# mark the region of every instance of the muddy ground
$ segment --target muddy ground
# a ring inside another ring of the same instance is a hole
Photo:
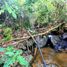
[[[43,47],[42,52],[44,56],[45,61],[46,59],[46,63],[49,63],[47,64],[51,63],[56,64],[60,67],[67,67],[67,53],[66,52],[62,52],[56,53],[53,49],[49,48],[44,48]],[[37,50],[36,60],[34,60],[33,67],[37,67],[37,64],[41,64],[42,62],[41,56],[40,55],[38,51]]]

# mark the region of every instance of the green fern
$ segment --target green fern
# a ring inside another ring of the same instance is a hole
[[[18,50],[16,49],[12,46],[8,46],[7,48],[0,48],[2,51],[0,51],[0,52],[4,52],[5,53],[1,56],[0,54],[1,58],[0,56],[0,64],[4,63],[4,66],[2,67],[9,67],[15,63],[16,62],[17,62],[21,65],[27,67],[29,66],[29,64],[25,59],[23,56],[20,55],[23,53],[22,50]]]

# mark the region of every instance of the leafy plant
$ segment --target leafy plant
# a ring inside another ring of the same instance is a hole
[[[12,35],[12,29],[8,27],[4,27],[6,28],[3,28],[3,32],[4,38],[3,39],[4,41],[8,41],[12,39],[13,38]]]
[[[67,21],[66,17],[67,19],[67,15],[66,12],[67,14],[66,2],[64,1],[67,1],[67,0],[0,0],[0,15],[4,13],[5,13],[7,18],[8,16],[10,20],[8,22],[11,20],[13,21],[13,25],[12,26],[16,27],[14,25],[18,26],[19,27],[26,27],[24,28],[34,27],[34,24],[38,23],[39,24],[44,24],[44,26],[46,22],[47,24],[50,23],[57,21],[63,21],[61,20],[66,21]],[[26,18],[27,17],[29,18]]]
[[[17,15],[19,11],[19,5],[17,0],[0,0],[0,5],[1,3],[0,8],[0,15],[5,12],[7,13],[7,11],[10,15],[9,16],[11,15],[14,19],[17,19]]]
[[[65,9],[66,5],[65,4],[65,0],[25,0],[24,9],[29,17],[29,21],[30,19],[32,24],[33,22],[33,24],[36,23],[40,23],[38,24],[42,23],[41,24],[53,22],[58,21],[64,20],[65,22],[66,15],[67,14],[65,14],[67,9]],[[31,20],[31,19],[32,19],[33,20]]]
[[[21,65],[27,67],[29,66],[29,64],[25,59],[22,55],[21,57],[22,52],[23,54],[22,50],[16,49],[12,46],[8,46],[7,48],[0,48],[0,52],[3,52],[3,54],[0,54],[1,58],[0,56],[0,64],[4,63],[3,67],[9,67],[15,63],[17,62]]]

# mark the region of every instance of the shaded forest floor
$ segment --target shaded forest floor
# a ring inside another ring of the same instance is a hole
[[[43,48],[41,49],[44,56],[44,60],[45,59],[47,64],[54,63],[52,64],[56,64],[60,67],[67,67],[67,52],[56,53],[53,49],[48,47],[49,48]],[[26,30],[23,29],[23,30],[19,32],[20,31],[16,32],[18,31],[14,32],[13,37],[14,35],[14,39],[10,41],[5,43],[2,45],[1,46],[5,47],[11,44],[15,45],[17,48],[22,47],[22,44],[21,46],[17,44],[19,44],[21,41],[23,44],[23,41],[28,41],[26,40],[30,38],[30,37]],[[49,25],[45,28],[41,28],[37,30],[37,34],[33,35],[33,37],[40,36],[47,34],[52,30],[53,30],[58,27],[62,25],[62,23],[57,24],[59,23],[53,25]],[[35,60],[34,58],[34,62],[33,65],[32,63],[33,67],[38,67],[37,64],[41,64],[40,65],[42,64],[42,60],[38,51],[37,50],[37,54]]]

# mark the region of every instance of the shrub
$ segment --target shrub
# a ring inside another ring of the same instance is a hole
[[[3,67],[9,67],[15,63],[17,62],[21,65],[27,67],[29,66],[29,64],[25,59],[22,55],[21,57],[22,51],[23,50],[16,49],[12,46],[8,46],[7,48],[0,48],[0,64],[4,63],[2,64],[4,64]]]

